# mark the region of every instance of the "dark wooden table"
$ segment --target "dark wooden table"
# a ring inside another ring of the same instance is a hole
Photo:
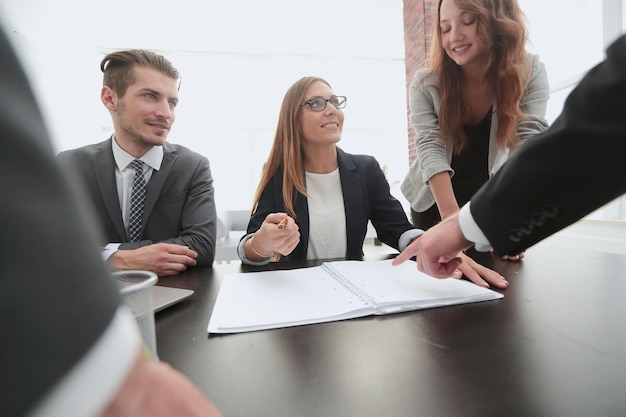
[[[626,257],[596,252],[547,248],[540,245],[529,250],[521,263],[499,261],[486,254],[480,258],[509,279],[510,285],[501,300],[376,317],[249,333],[208,336],[206,328],[221,281],[226,274],[259,269],[225,264],[190,270],[178,277],[159,278],[159,285],[194,289],[193,297],[156,314],[158,355],[192,379],[217,405],[226,417],[247,416],[297,417],[322,416],[428,417],[433,416],[626,416]]]

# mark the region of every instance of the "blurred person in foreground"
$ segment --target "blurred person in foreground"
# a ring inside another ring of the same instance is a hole
[[[1,311],[0,330],[4,341],[0,345],[0,388],[3,393],[0,405],[0,416],[56,417],[129,416],[220,416],[219,411],[187,378],[163,362],[148,360],[136,323],[130,311],[123,307],[116,285],[100,257],[90,225],[94,219],[78,205],[68,181],[57,164],[46,128],[24,73],[4,32],[0,30],[0,87],[3,93],[0,97],[0,138],[3,150],[0,154],[0,187],[3,191],[3,202],[0,206],[0,261],[2,265],[0,276]]]

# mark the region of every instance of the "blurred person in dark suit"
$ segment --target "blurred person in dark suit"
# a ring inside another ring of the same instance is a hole
[[[3,201],[0,205],[0,260],[2,267],[0,274],[0,333],[3,339],[0,345],[0,389],[3,393],[0,402],[0,416],[58,417],[87,416],[220,416],[219,411],[188,379],[165,363],[148,360],[133,316],[121,303],[121,299],[109,271],[99,256],[94,234],[90,228],[91,214],[80,209],[68,181],[57,164],[46,128],[24,73],[3,31],[0,35],[0,87],[3,93],[0,97],[0,133],[3,150],[0,154],[0,187],[3,192]]]

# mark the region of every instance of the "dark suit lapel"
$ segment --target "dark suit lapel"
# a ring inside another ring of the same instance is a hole
[[[94,167],[99,188],[109,216],[117,231],[120,237],[125,237],[125,241],[128,239],[127,232],[124,226],[122,217],[121,206],[119,201],[115,176],[115,163],[111,146],[111,138],[108,141],[104,142],[102,147],[94,157]]]
[[[142,230],[145,225],[160,195],[165,183],[176,160],[177,156],[166,143],[163,147],[163,159],[161,164],[161,168],[157,171],[153,171],[148,185],[146,198],[144,206],[144,212],[142,220]]]
[[[342,150],[338,149],[338,162],[340,173],[340,178],[344,200],[345,213],[346,217],[347,247],[348,253],[350,253],[350,249],[355,245],[354,238],[358,238],[361,234],[360,228],[364,220],[360,218],[362,213],[368,212],[362,206],[364,203],[361,184],[362,178],[355,173],[356,167],[353,162]],[[355,243],[360,247],[361,241]]]
[[[296,259],[306,259],[308,249],[309,235],[309,231],[310,227],[309,222],[309,215],[307,198],[298,192],[294,206],[295,212],[298,213],[298,217],[297,221],[299,225],[299,230],[301,234],[300,243],[293,252],[300,252],[298,256],[295,256]],[[281,204],[282,202],[282,193],[281,196]],[[281,178],[281,184],[282,182],[282,176]],[[281,192],[282,190],[282,184],[281,186]]]

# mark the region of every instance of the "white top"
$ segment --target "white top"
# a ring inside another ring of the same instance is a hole
[[[306,187],[308,196],[309,220],[309,241],[307,253],[307,259],[318,259],[341,258],[345,257],[347,248],[346,219],[339,169],[337,168],[330,173],[326,174],[305,173]]]

